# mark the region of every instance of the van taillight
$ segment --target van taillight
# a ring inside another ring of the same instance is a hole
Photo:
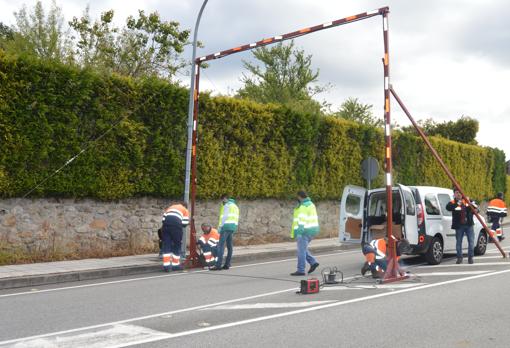
[[[417,213],[417,220],[418,226],[421,226],[424,222],[424,211],[423,206],[420,202],[420,204],[417,204],[417,209],[416,207]]]

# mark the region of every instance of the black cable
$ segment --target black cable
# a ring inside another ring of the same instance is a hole
[[[290,282],[299,284],[301,282],[299,281],[294,280],[279,278],[267,277],[257,276],[253,276],[234,274],[229,274],[218,272],[213,271],[209,272],[199,273],[202,274],[216,276],[233,277],[246,278],[255,279],[272,280]]]
[[[67,161],[60,167],[44,179],[22,196],[21,198],[25,198],[35,190],[46,182],[75,160],[78,157],[92,146],[96,144],[97,142],[114,129],[123,121],[136,111],[134,110],[140,109],[144,104],[140,105],[132,111],[128,111],[127,113],[120,117],[113,123],[109,129],[104,132],[99,136],[93,139],[86,141],[86,145],[75,155]],[[117,87],[117,88],[121,93],[125,93],[124,92]],[[153,98],[152,94],[148,100],[150,100]]]
[[[102,138],[116,127],[125,119],[131,114],[129,113],[119,118],[119,120],[112,125],[109,129],[96,138],[88,141],[86,146],[80,150],[77,154],[70,158],[69,160],[47,177],[22,196],[22,198],[26,198],[27,196],[54,176],[67,166],[83,153],[94,144]]]

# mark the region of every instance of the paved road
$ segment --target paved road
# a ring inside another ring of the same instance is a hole
[[[503,260],[492,245],[487,255],[475,259],[475,265],[454,265],[454,258],[447,259],[439,266],[426,266],[420,258],[406,258],[406,266],[416,276],[405,282],[377,285],[370,279],[357,276],[363,259],[358,251],[346,251],[318,256],[321,266],[337,266],[345,273],[347,285],[324,288],[316,295],[300,295],[295,293],[298,287],[297,279],[288,275],[295,267],[295,259],[274,260],[258,263],[243,264],[221,272],[196,271],[187,273],[157,274],[142,277],[62,284],[37,288],[0,291],[0,347],[122,347],[126,346],[149,347],[215,347],[219,346],[324,347],[506,347],[510,346],[510,333],[505,329],[510,318],[510,298],[507,294],[510,277],[510,262]]]

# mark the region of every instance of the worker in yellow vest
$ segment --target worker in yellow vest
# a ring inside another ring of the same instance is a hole
[[[317,212],[315,206],[305,191],[299,191],[297,194],[299,205],[294,209],[293,220],[291,231],[291,238],[296,238],[297,242],[297,271],[290,274],[293,276],[305,276],[305,264],[307,263],[311,264],[307,274],[311,274],[320,265],[307,248],[313,237],[319,234],[319,224]]]
[[[222,202],[218,226],[218,230],[220,234],[220,239],[218,245],[216,265],[210,269],[213,270],[229,269],[231,265],[231,260],[233,252],[233,234],[238,230],[239,214],[239,209],[234,199],[225,194],[221,196]],[[224,266],[222,264],[225,244],[227,248],[227,255]]]

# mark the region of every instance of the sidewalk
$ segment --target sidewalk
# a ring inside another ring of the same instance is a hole
[[[161,271],[162,266],[157,254],[140,255],[99,259],[90,259],[29,264],[0,266],[0,290],[20,287],[39,286],[41,285],[122,276]],[[234,247],[233,264],[248,261],[258,261],[278,257],[294,257],[296,252],[296,242],[286,242],[261,245]],[[341,244],[337,238],[317,239],[310,244],[310,251],[317,253],[331,252],[341,250],[359,248],[359,244]]]

